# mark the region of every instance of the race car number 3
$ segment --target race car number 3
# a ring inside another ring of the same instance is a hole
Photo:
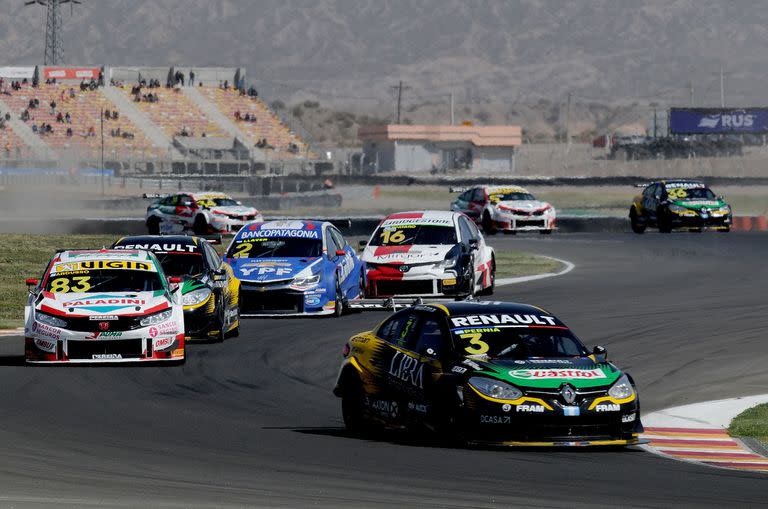
[[[480,355],[484,354],[488,352],[490,348],[488,344],[481,340],[482,334],[480,333],[468,333],[466,334],[460,334],[459,337],[463,339],[469,339],[469,346],[465,347],[466,352],[471,355]]]

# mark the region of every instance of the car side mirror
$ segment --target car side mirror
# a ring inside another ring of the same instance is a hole
[[[359,244],[359,249],[363,250],[367,247],[368,243],[368,241],[366,240],[360,240],[358,246]]]
[[[171,292],[176,292],[180,287],[182,280],[180,277],[172,276],[168,276],[167,280],[171,288]]]
[[[593,355],[598,356],[602,356],[602,357],[607,359],[607,351],[605,347],[601,346],[598,345],[593,348]]]
[[[336,250],[335,253],[338,256],[344,256],[346,255],[346,251],[343,249],[338,249],[340,250]]]
[[[225,269],[223,268],[219,268],[221,269],[214,270],[213,273],[213,280],[217,282],[219,282],[226,281],[227,277],[227,274]]]
[[[469,239],[469,245],[471,250],[475,250],[479,249],[479,243],[478,239]]]
[[[242,202],[240,201],[236,201],[236,204],[240,206],[242,206]]]
[[[39,284],[39,280],[37,279],[31,278],[27,278],[25,282],[27,286],[36,286]]]

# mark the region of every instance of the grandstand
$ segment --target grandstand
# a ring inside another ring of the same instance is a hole
[[[25,158],[36,149],[57,158],[70,155],[92,164],[100,160],[102,143],[101,131],[102,111],[111,112],[103,121],[104,161],[139,162],[189,160],[191,154],[220,154],[221,138],[234,138],[236,144],[249,150],[253,162],[304,161],[314,156],[307,143],[295,133],[259,98],[245,93],[245,69],[225,68],[64,67],[56,68],[37,66],[22,68],[0,67],[0,114],[10,113],[14,120],[0,130],[0,156]],[[179,152],[179,139],[192,139],[200,150]],[[18,73],[20,69],[27,69],[24,79],[4,74],[6,68]],[[191,88],[188,77],[194,68],[197,79]],[[188,78],[182,85],[180,75]],[[207,142],[213,150],[204,150]]]

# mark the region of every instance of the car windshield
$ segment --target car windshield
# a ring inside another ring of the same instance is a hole
[[[309,258],[322,256],[322,240],[318,239],[294,238],[276,238],[272,237],[268,238],[260,237],[262,238],[252,238],[241,240],[236,240],[229,249],[227,253],[227,257],[238,258],[270,258],[293,257]]]
[[[372,238],[370,245],[375,246],[412,245],[436,245],[443,244],[452,245],[457,243],[456,229],[452,226],[420,225],[415,225],[410,225],[384,226],[378,228]]]
[[[716,198],[715,194],[708,188],[703,187],[685,188],[681,188],[667,188],[668,196],[672,199],[699,200],[715,200]]]
[[[516,201],[535,200],[534,196],[529,193],[521,192],[510,192],[508,193],[496,193],[490,194],[490,201],[494,202],[505,201]]]
[[[69,272],[62,272],[51,274],[45,285],[45,290],[54,293],[116,292],[139,292],[164,290],[165,288],[160,276],[157,272],[142,270],[98,269],[91,270],[81,270]]]
[[[490,358],[519,360],[531,358],[546,358],[579,357],[590,355],[582,343],[567,329],[540,328],[526,327],[519,328],[515,327],[506,328],[502,327],[460,328],[452,331],[457,350],[464,355],[484,355]]]
[[[216,206],[234,206],[238,205],[237,201],[233,199],[229,198],[215,198],[211,200],[215,205]]]
[[[189,276],[203,274],[205,266],[203,255],[200,253],[159,253],[155,253],[163,269],[164,273],[168,276]]]

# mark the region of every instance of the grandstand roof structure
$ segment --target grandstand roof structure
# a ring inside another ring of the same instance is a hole
[[[522,128],[518,126],[478,126],[462,125],[458,126],[442,125],[386,125],[373,127],[361,127],[358,132],[358,137],[364,141],[415,141],[438,142],[468,142],[478,147],[515,147],[522,144]]]

